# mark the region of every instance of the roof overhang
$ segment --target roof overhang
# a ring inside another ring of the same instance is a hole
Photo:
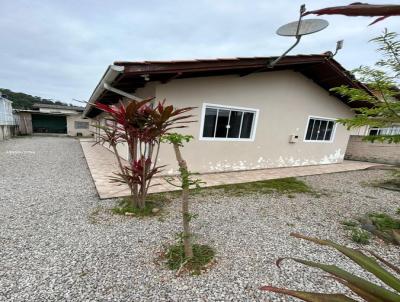
[[[306,55],[286,56],[275,65],[274,68],[268,68],[268,63],[276,57],[239,58],[199,60],[179,61],[156,61],[134,62],[115,62],[114,65],[110,65],[96,87],[85,109],[83,116],[92,118],[98,115],[101,111],[93,106],[94,103],[99,102],[105,104],[116,104],[121,98],[121,91],[131,95],[139,88],[143,87],[149,82],[155,81],[165,83],[176,79],[230,75],[246,76],[253,73],[278,71],[281,70],[293,70],[301,73],[312,80],[320,86],[328,91],[332,88],[345,85],[355,88],[361,88],[371,93],[366,86],[355,80],[353,76],[327,53],[318,55]],[[351,107],[356,108],[370,106],[368,102],[349,102],[349,100],[339,95],[335,95],[341,100]]]

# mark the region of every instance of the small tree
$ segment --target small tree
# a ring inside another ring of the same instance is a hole
[[[112,180],[112,181],[125,183],[129,186],[131,193],[132,206],[141,209],[145,207],[145,202],[148,191],[151,185],[151,181],[154,175],[160,172],[163,166],[157,166],[159,152],[160,148],[161,138],[164,134],[173,129],[185,127],[191,115],[182,115],[192,109],[192,107],[177,109],[171,105],[165,106],[165,100],[156,106],[152,104],[154,99],[150,98],[139,102],[135,101],[128,101],[127,106],[120,102],[118,106],[97,103],[93,105],[108,114],[106,121],[106,125],[99,127],[105,132],[100,137],[102,144],[108,143],[113,149],[117,158],[120,170]],[[130,160],[128,165],[123,165],[120,158],[117,145],[125,141],[128,146]]]
[[[338,120],[349,128],[348,129],[364,126],[377,127],[389,127],[393,125],[400,124],[400,91],[398,88],[400,73],[400,41],[396,33],[385,30],[381,36],[371,40],[379,45],[378,51],[382,53],[382,59],[377,62],[374,67],[361,66],[353,71],[357,78],[368,86],[373,93],[373,96],[365,90],[341,86],[331,90],[346,97],[351,101],[367,101],[373,106],[360,108],[356,109],[356,114],[354,118],[344,119]],[[377,140],[400,143],[400,135],[385,135],[383,136],[371,136],[365,138],[368,140]]]
[[[173,146],[177,162],[178,162],[179,170],[180,176],[179,174],[180,185],[173,184],[174,177],[167,178],[167,182],[174,186],[181,187],[182,189],[182,222],[183,226],[182,239],[183,241],[185,258],[189,259],[193,258],[192,235],[190,229],[190,222],[194,215],[189,211],[190,204],[189,197],[189,190],[192,186],[199,187],[201,181],[198,179],[193,179],[188,169],[187,163],[183,158],[181,153],[180,148],[183,147],[184,142],[188,142],[194,137],[189,135],[183,135],[176,133],[172,133],[164,136],[162,141],[172,144]]]

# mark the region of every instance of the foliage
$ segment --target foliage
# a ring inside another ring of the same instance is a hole
[[[331,275],[331,278],[347,287],[357,296],[361,299],[371,302],[384,301],[391,302],[400,301],[400,280],[388,270],[378,263],[375,259],[364,254],[363,252],[337,244],[329,240],[322,240],[305,236],[300,234],[292,233],[291,236],[307,240],[323,246],[327,246],[335,249],[349,258],[353,262],[376,277],[394,291],[392,291],[371,282],[367,280],[352,274],[334,265],[328,265],[296,258],[281,258],[277,260],[278,268],[284,259],[290,259],[301,264],[311,267],[320,269]],[[279,293],[293,296],[305,301],[328,301],[326,302],[335,301],[339,302],[344,301],[357,301],[342,294],[333,294],[317,293],[284,289],[271,286],[262,286],[261,290]],[[378,260],[398,273],[400,269],[373,253],[370,253]]]
[[[351,231],[351,237],[352,241],[353,241],[360,244],[369,244],[370,237],[371,237],[369,232],[361,229],[359,228],[353,228]]]
[[[178,270],[184,267],[186,269],[191,272],[195,274],[200,274],[206,265],[211,262],[215,255],[214,250],[210,247],[206,245],[193,244],[193,256],[189,259],[185,257],[184,247],[182,243],[176,245],[170,246],[165,256],[167,260],[167,266],[172,270]]]
[[[396,214],[400,215],[400,208],[397,208]]]
[[[336,15],[336,14],[348,16],[365,16],[369,17],[376,16],[380,17],[373,21],[370,25],[374,24],[391,16],[396,16],[400,15],[400,5],[372,4],[356,2],[349,5],[343,6],[329,7],[317,10],[305,12],[303,15],[315,14],[318,15]]]
[[[33,104],[36,103],[44,104],[61,105],[68,106],[71,104],[67,104],[59,101],[54,101],[49,99],[45,99],[37,96],[34,96],[27,94],[19,92],[14,92],[8,89],[6,89],[0,88],[0,92],[7,96],[7,97],[11,102],[12,100],[12,105],[13,109],[32,109]]]
[[[347,86],[339,86],[331,90],[347,98],[352,102],[357,101],[365,101],[372,105],[356,109],[356,116],[352,118],[337,120],[347,126],[348,129],[364,126],[377,127],[391,127],[392,125],[400,123],[400,91],[397,87],[399,83],[400,71],[400,41],[396,33],[385,30],[381,36],[371,40],[378,44],[378,51],[382,53],[382,59],[377,62],[374,67],[361,66],[353,71],[356,77],[362,82],[366,84],[373,94],[364,89],[351,88]],[[399,143],[399,137],[387,137],[389,136],[373,137],[365,137],[365,139],[384,141]]]
[[[344,229],[350,231],[350,238],[355,242],[361,244],[369,244],[369,241],[371,237],[370,233],[368,231],[361,229],[359,223],[355,221],[351,220],[345,220],[347,221],[342,221],[341,223],[344,227]]]
[[[378,230],[383,231],[390,231],[393,229],[400,229],[400,220],[396,219],[395,219],[384,213],[372,213],[368,215],[371,220]]]
[[[344,220],[346,221],[342,221],[341,224],[347,227],[352,228],[359,226],[357,225],[359,224],[355,221],[349,220]]]
[[[130,213],[134,214],[134,216],[142,217],[149,216],[153,216],[159,214],[153,212],[153,209],[162,207],[161,203],[152,202],[148,200],[143,208],[139,208],[132,206],[131,200],[129,199],[122,199],[118,205],[111,210],[115,214],[122,215],[126,215],[126,213]]]
[[[118,106],[97,103],[93,105],[107,114],[107,122],[104,126],[100,126],[102,133],[100,138],[102,144],[107,143],[112,147],[117,158],[120,170],[111,181],[125,183],[129,186],[131,192],[132,206],[138,208],[144,208],[147,194],[153,177],[160,172],[163,166],[157,166],[158,158],[162,136],[173,129],[186,127],[188,120],[192,115],[183,115],[193,108],[189,107],[179,109],[175,108],[171,105],[165,105],[165,100],[154,107],[153,100],[155,99],[152,98],[141,101],[137,101],[129,100],[126,105],[121,101]],[[124,166],[120,160],[117,145],[123,142],[127,142],[130,159],[129,165]]]

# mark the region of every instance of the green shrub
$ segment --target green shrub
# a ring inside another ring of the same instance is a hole
[[[353,228],[351,232],[351,237],[352,241],[353,241],[360,244],[369,244],[370,238],[371,237],[369,232],[358,228]]]
[[[351,230],[358,226],[358,223],[356,221],[350,220],[345,220],[340,223],[344,226],[345,229]]]
[[[371,220],[378,230],[383,231],[389,231],[395,229],[400,229],[400,220],[395,219],[384,213],[372,213],[368,215]]]
[[[193,244],[193,257],[189,259],[186,259],[184,253],[184,247],[182,243],[180,243],[169,247],[165,255],[167,262],[167,266],[172,270],[178,270],[183,267],[194,274],[200,274],[202,269],[214,258],[215,254],[214,250],[210,246],[206,245]]]

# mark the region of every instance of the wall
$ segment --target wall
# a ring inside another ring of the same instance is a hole
[[[121,158],[128,160],[129,158],[128,149],[128,145],[125,143],[120,143],[118,144],[117,145],[117,151]],[[100,126],[105,126],[105,113],[101,113],[96,119],[94,123],[95,123]],[[104,131],[100,129],[96,129],[98,134],[95,135],[95,139],[97,142],[101,142],[100,136],[104,135]],[[113,151],[112,147],[109,144],[105,143],[102,145],[111,151]]]
[[[32,126],[32,118],[31,113],[27,112],[18,112],[17,114],[18,118],[16,119],[18,124],[18,130],[19,134],[25,135],[29,135],[32,134],[33,131]]]
[[[400,144],[392,144],[376,142],[372,143],[362,141],[363,136],[355,136],[351,135],[346,152],[346,159],[366,161],[372,162],[392,164],[400,164]]]
[[[192,135],[196,138],[183,149],[183,155],[188,162],[192,171],[201,172],[211,172],[252,169],[336,163],[342,162],[350,133],[342,126],[338,124],[333,142],[303,142],[309,115],[330,118],[342,118],[354,116],[349,107],[310,80],[298,73],[291,71],[279,71],[281,72],[259,73],[243,77],[235,76],[223,76],[202,78],[178,79],[165,84],[161,84],[156,87],[156,96],[158,100],[164,99],[178,107],[197,106],[193,113],[199,120],[180,132]],[[201,108],[204,102],[218,104],[259,109],[259,117],[254,141],[209,141],[199,140]],[[165,145],[160,155],[160,164],[169,164],[168,173],[175,173],[177,168],[171,147]],[[294,144],[288,142],[290,134],[300,135],[299,142]]]
[[[332,118],[343,118],[352,117],[353,113],[349,107],[310,80],[299,73],[291,71],[281,71],[252,74],[244,77],[234,76],[222,76],[173,80],[165,84],[157,84],[151,81],[144,89],[138,89],[134,94],[140,97],[147,97],[155,95],[158,101],[166,99],[168,103],[180,108],[190,106],[198,107],[191,113],[196,116],[197,122],[190,124],[188,128],[178,130],[182,133],[193,135],[195,139],[184,147],[183,154],[189,165],[190,170],[203,173],[210,172],[256,169],[308,165],[329,164],[342,162],[350,133],[341,125],[337,125],[333,142],[303,142],[309,116]],[[259,110],[258,122],[254,141],[211,141],[199,140],[201,112],[203,103],[208,103],[231,106],[245,107]],[[162,145],[159,161],[159,165],[168,165],[163,173],[177,173],[177,167],[171,145]],[[119,145],[120,156],[127,159],[128,154],[127,145]],[[299,141],[293,144],[289,143],[289,136],[293,134],[299,136]]]
[[[77,112],[76,110],[70,109],[62,109],[46,108],[39,108],[39,112],[48,113],[59,113],[72,114],[76,114]]]
[[[13,127],[14,126],[4,125],[0,125],[0,141],[5,140],[11,138],[11,127]]]
[[[93,121],[89,119],[83,119],[80,114],[75,114],[77,115],[68,115],[67,118],[67,134],[70,136],[77,136],[77,133],[81,133],[83,137],[84,136],[92,136],[94,130],[92,126],[90,125],[94,122]],[[75,127],[75,123],[76,121],[89,123],[89,128],[87,129],[76,129]]]

